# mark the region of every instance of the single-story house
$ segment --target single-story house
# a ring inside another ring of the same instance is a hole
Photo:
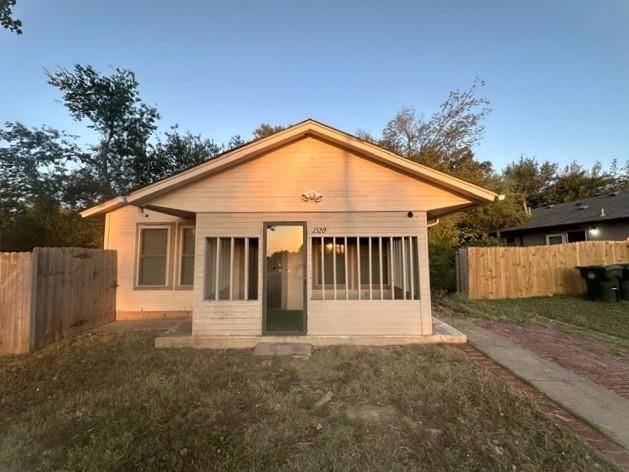
[[[564,243],[593,240],[624,240],[629,239],[629,192],[614,192],[609,194],[580,200],[579,201],[541,207],[532,210],[530,220],[518,226],[502,230],[500,234],[511,244],[521,246],[560,244]]]
[[[192,315],[192,338],[298,335],[339,337],[356,336],[426,336],[432,333],[427,244],[427,227],[439,217],[465,208],[494,201],[496,193],[409,160],[373,144],[310,119],[267,137],[251,142],[177,174],[84,211],[83,217],[105,214],[104,248],[118,252],[117,317],[121,319]]]

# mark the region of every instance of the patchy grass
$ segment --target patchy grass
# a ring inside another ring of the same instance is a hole
[[[423,346],[392,348],[328,348],[316,351],[310,360],[281,359],[261,360],[250,358],[250,351],[154,350],[153,335],[145,333],[84,335],[64,341],[31,355],[0,360],[0,470],[270,470],[359,470],[447,470],[562,471],[617,470],[597,456],[571,432],[553,423],[531,403],[451,347]],[[344,412],[350,407],[381,406],[387,414],[377,421],[350,420]],[[313,406],[329,391],[333,399],[320,409]]]
[[[605,338],[612,338],[624,345],[629,345],[629,302],[610,303],[586,300],[582,298],[563,296],[500,300],[472,300],[459,294],[442,298],[438,301],[448,309],[448,314],[456,317],[484,319],[494,321],[503,321],[522,324],[532,323],[564,329],[586,335],[599,335]]]

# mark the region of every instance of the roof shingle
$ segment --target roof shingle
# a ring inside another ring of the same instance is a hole
[[[549,227],[588,223],[629,218],[629,192],[616,192],[607,195],[594,197],[566,203],[533,209],[532,216],[527,222],[512,228],[504,229],[502,233]]]

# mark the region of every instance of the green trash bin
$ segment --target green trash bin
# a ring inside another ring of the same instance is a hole
[[[619,293],[619,281],[623,274],[623,267],[616,265],[603,266],[601,265],[592,266],[577,267],[586,282],[588,290],[588,298],[595,300],[596,299],[609,302],[614,302],[618,301]]]
[[[623,274],[620,280],[620,286],[619,295],[621,300],[629,301],[629,263],[627,264],[619,264],[623,269]]]

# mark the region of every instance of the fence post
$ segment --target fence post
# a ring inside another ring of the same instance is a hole
[[[40,248],[35,247],[33,250],[31,256],[31,287],[30,302],[29,325],[29,352],[33,352],[35,350],[37,302],[38,281],[39,269],[39,258]]]
[[[455,253],[455,267],[457,288],[457,292],[462,293],[469,296],[469,283],[468,256],[467,247],[460,247]]]
[[[459,248],[455,253],[455,261],[456,283],[456,288],[458,293],[462,292],[461,274],[460,273],[461,269],[461,265],[460,258],[461,248]]]

